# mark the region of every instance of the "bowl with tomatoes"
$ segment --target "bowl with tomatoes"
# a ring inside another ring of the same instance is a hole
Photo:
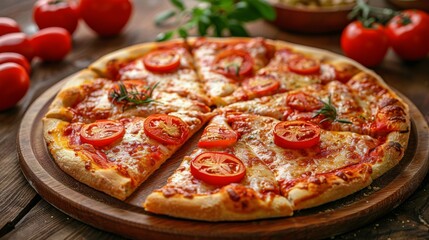
[[[272,23],[283,30],[301,33],[329,33],[341,31],[350,21],[347,16],[352,10],[356,3],[356,0],[270,0],[270,2],[276,11],[276,19]]]

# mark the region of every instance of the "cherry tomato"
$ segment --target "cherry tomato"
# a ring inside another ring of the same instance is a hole
[[[425,58],[429,52],[429,15],[423,11],[417,10],[405,10],[390,20],[386,27],[386,32],[392,48],[399,57],[405,60],[419,60]]]
[[[217,72],[228,77],[233,78],[239,78],[253,73],[253,67],[254,63],[253,59],[250,54],[245,51],[239,50],[226,50],[219,53],[216,57],[214,61],[214,65],[213,69]]]
[[[389,46],[389,42],[383,26],[377,23],[373,23],[371,27],[366,27],[359,21],[355,21],[346,26],[346,27],[343,31],[341,37],[341,45],[342,49],[346,56],[351,58],[368,67],[376,66],[381,63],[387,51]]]
[[[71,36],[68,31],[62,28],[56,27],[50,27],[41,30],[32,36],[30,40],[32,45],[34,49],[35,55],[39,57],[45,61],[59,61],[63,59],[71,50],[72,45],[71,42]]]
[[[9,62],[13,62],[18,64],[22,66],[27,72],[28,73],[30,73],[31,70],[30,65],[27,59],[22,55],[17,53],[9,52],[3,52],[5,53],[0,53],[0,64],[6,63]]]
[[[35,22],[40,29],[51,27],[60,27],[65,29],[71,34],[73,34],[77,27],[79,18],[75,2],[70,0],[38,0],[35,4],[33,8],[33,17]]]
[[[99,35],[105,37],[111,36],[119,34],[124,27],[128,21],[131,15],[133,7],[131,0],[81,0],[79,8],[81,16],[87,25]]]
[[[221,147],[227,147],[235,144],[237,140],[238,136],[236,132],[235,131],[224,126],[209,125],[209,126],[205,128],[201,137],[198,143],[198,147],[206,148]]]
[[[169,115],[163,114],[154,114],[146,118],[144,124],[144,131],[147,136],[163,144],[179,145],[185,142],[189,134],[189,126],[181,119],[177,117]]]
[[[288,61],[288,66],[290,70],[290,71],[303,75],[316,74],[320,72],[320,64],[318,60],[306,57],[295,57]]]
[[[274,133],[273,131],[274,139],[274,143],[279,146],[283,148],[299,149],[308,148],[317,145],[320,141],[320,127],[317,125],[309,122],[301,121],[287,121],[279,122],[274,128]]]
[[[2,94],[0,94],[0,110],[4,110],[12,107],[18,103],[25,95],[29,87],[30,82],[28,74],[22,66],[12,62],[8,63],[0,64],[0,89],[3,89]]]
[[[30,42],[26,35],[23,33],[10,33],[0,37],[0,52],[13,52],[18,53],[26,57],[28,61],[31,61],[34,56],[34,52],[33,47]]]
[[[260,76],[256,76],[251,78],[249,78],[243,81],[243,88],[249,91],[254,93],[258,96],[264,96],[274,94],[279,89],[280,85],[279,81],[274,77],[269,75],[264,75]]]
[[[82,142],[90,144],[94,146],[105,146],[110,144],[123,137],[125,133],[125,128],[120,122],[116,122],[108,120],[101,120],[85,125],[81,128],[80,137]]]
[[[175,51],[171,50],[154,50],[145,55],[143,59],[143,62],[146,69],[153,72],[165,73],[172,72],[176,71],[180,66],[180,57]]]
[[[294,109],[295,109],[301,112],[308,112],[316,110],[321,108],[322,106],[322,102],[315,97],[303,92],[297,92],[295,93],[291,93],[287,96],[286,100],[286,104]]]
[[[246,171],[244,164],[238,158],[231,154],[219,152],[206,152],[199,155],[191,161],[190,166],[192,175],[196,178],[201,180],[209,184],[216,185],[225,185],[236,182],[240,182],[245,175]]]
[[[0,17],[0,36],[11,33],[14,33],[21,32],[20,28],[17,22],[13,19],[5,17]]]

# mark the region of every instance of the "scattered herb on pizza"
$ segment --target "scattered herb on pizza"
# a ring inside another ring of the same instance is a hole
[[[352,122],[348,120],[344,119],[338,119],[338,115],[337,111],[335,107],[332,103],[331,96],[329,96],[327,102],[320,99],[319,100],[323,105],[315,114],[313,117],[314,118],[320,115],[324,115],[322,116],[326,117],[319,122],[322,123],[326,121],[338,122],[341,123],[352,124]]]
[[[118,88],[114,89],[113,90],[110,95],[112,101],[120,102],[125,103],[132,106],[148,104],[149,103],[155,101],[152,97],[154,89],[158,86],[158,83],[154,84],[156,85],[146,87],[143,91],[139,91],[136,86],[127,87],[123,82],[119,82],[118,84]]]
[[[169,31],[158,34],[157,41],[164,41],[170,39],[175,35],[186,38],[192,30],[196,31],[200,36],[212,35],[217,37],[221,37],[226,35],[235,36],[249,36],[245,27],[245,23],[261,19],[270,20],[274,20],[276,16],[275,11],[267,1],[263,0],[194,0],[198,3],[195,6],[188,8],[182,0],[169,0],[175,9],[166,10],[157,15],[155,22],[157,26],[168,26],[170,22],[178,27]]]

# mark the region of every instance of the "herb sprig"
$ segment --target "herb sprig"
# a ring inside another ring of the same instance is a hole
[[[145,89],[143,91],[139,91],[135,86],[132,86],[131,89],[127,89],[127,88],[123,82],[119,82],[118,85],[119,89],[115,89],[111,92],[110,96],[112,100],[120,103],[124,103],[129,106],[143,105],[155,101],[152,97],[154,89],[158,86],[158,83],[154,84],[153,86],[149,86]]]
[[[371,6],[366,3],[366,1],[362,0],[358,0],[356,5],[350,13],[349,12],[348,18],[351,19],[357,19],[361,21],[365,27],[369,28],[371,27],[373,23],[377,22],[378,23],[385,24],[392,18],[396,15],[400,13],[398,12],[388,8],[383,8]]]
[[[165,41],[177,35],[183,38],[187,38],[190,31],[195,30],[201,36],[213,35],[219,37],[227,35],[234,36],[249,36],[248,32],[244,26],[245,23],[261,19],[274,20],[276,16],[275,9],[265,0],[193,0],[198,3],[193,7],[187,8],[183,0],[170,0],[170,3],[176,8],[162,12],[156,16],[155,20],[156,26],[166,26],[172,19],[174,24],[178,26],[176,29],[161,33],[157,37],[157,41]]]
[[[324,115],[322,116],[326,117],[319,122],[322,123],[328,121],[337,122],[341,123],[352,124],[352,122],[348,120],[344,119],[338,119],[338,116],[337,111],[335,107],[332,103],[331,96],[329,96],[327,102],[320,99],[319,100],[323,105],[321,109],[320,109],[314,114],[313,118],[314,118],[320,115]]]

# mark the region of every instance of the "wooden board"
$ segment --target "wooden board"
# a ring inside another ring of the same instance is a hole
[[[211,238],[246,238],[277,237],[299,239],[314,239],[326,237],[342,233],[357,228],[370,222],[396,207],[408,197],[419,185],[428,171],[429,165],[428,159],[429,153],[428,142],[429,136],[427,123],[422,115],[411,101],[402,96],[409,105],[412,119],[412,130],[407,151],[400,164],[375,181],[371,186],[343,199],[315,208],[295,212],[295,216],[282,218],[240,222],[226,222],[212,223],[180,219],[151,214],[140,207],[147,195],[154,189],[163,185],[179,164],[183,156],[189,152],[201,133],[197,134],[152,176],[129,198],[124,203],[78,182],[60,170],[48,152],[42,133],[42,124],[41,120],[53,98],[67,79],[65,79],[48,90],[33,103],[22,120],[17,141],[22,171],[30,184],[43,198],[54,206],[72,217],[98,228],[132,238],[155,238],[175,236],[175,239],[180,238],[199,237],[204,239]]]

